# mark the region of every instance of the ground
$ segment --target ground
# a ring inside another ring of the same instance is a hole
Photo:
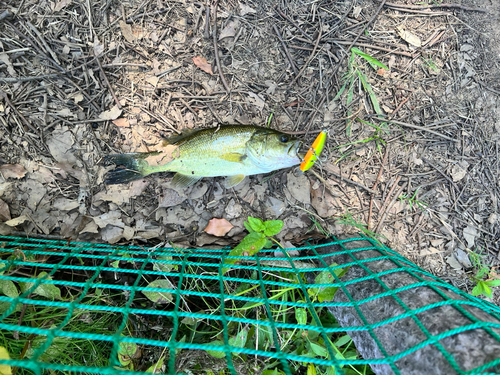
[[[242,222],[249,216],[284,220],[284,228],[277,238],[287,247],[299,245],[304,238],[365,231],[434,274],[469,292],[476,285],[470,278],[483,266],[488,268],[488,277],[495,277],[500,259],[500,169],[498,156],[500,141],[500,7],[496,0],[459,0],[451,6],[434,1],[401,0],[397,4],[376,0],[303,2],[299,1],[223,1],[207,4],[185,1],[22,1],[1,2],[0,29],[0,234],[23,234],[95,242],[152,245],[162,242],[181,247],[208,247],[235,246],[246,232]],[[249,177],[233,189],[225,189],[220,178],[204,180],[187,189],[171,189],[171,173],[156,174],[130,184],[106,186],[103,182],[108,168],[100,163],[107,154],[150,151],[165,137],[191,129],[215,126],[220,123],[269,126],[295,135],[309,145],[321,129],[329,130],[328,145],[314,173],[298,174],[296,169]],[[234,226],[225,236],[214,236],[203,231],[211,218],[224,218]],[[498,303],[498,291],[492,300]]]

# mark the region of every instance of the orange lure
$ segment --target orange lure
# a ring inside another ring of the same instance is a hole
[[[327,133],[324,129],[317,137],[307,152],[300,166],[300,171],[304,172],[311,168],[317,159],[320,155],[324,147],[327,137]]]

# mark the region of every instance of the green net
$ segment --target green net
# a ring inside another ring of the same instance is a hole
[[[0,325],[1,331],[0,372],[37,373],[67,372],[113,374],[126,370],[132,373],[226,373],[307,374],[366,373],[497,373],[500,368],[500,307],[471,296],[426,272],[405,258],[367,238],[330,239],[327,243],[285,251],[264,250],[252,257],[240,257],[228,273],[222,274],[223,263],[230,250],[191,250],[161,247],[120,246],[0,236],[1,261],[0,270]]]

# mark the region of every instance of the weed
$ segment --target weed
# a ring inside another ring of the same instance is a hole
[[[355,219],[349,211],[347,210],[345,214],[341,216],[341,217],[338,221],[338,223],[352,226],[356,228],[367,237],[371,238],[377,242],[377,243],[381,244],[379,239],[385,237],[377,233],[373,232],[367,228],[367,225]]]
[[[492,298],[492,288],[500,286],[500,278],[496,277],[499,276],[494,272],[492,268],[484,263],[484,255],[480,254],[476,252],[469,253],[469,257],[473,265],[475,272],[471,279],[476,285],[473,289],[471,293],[474,296],[478,296],[483,295],[489,298]]]
[[[417,196],[419,188],[417,188],[412,196],[410,198],[409,194],[403,194],[397,198],[402,202],[405,201],[408,203],[410,210],[413,210],[413,208],[417,207],[423,211],[425,210],[428,205],[427,203],[420,201],[419,201]]]
[[[351,50],[351,55],[348,64],[348,69],[342,80],[344,82],[341,88],[333,100],[338,100],[343,93],[347,88],[346,105],[349,108],[353,100],[354,90],[356,80],[359,79],[364,90],[368,95],[372,104],[375,113],[381,115],[382,113],[378,100],[371,85],[362,69],[362,65],[356,63],[356,55],[367,61],[375,70],[378,67],[389,70],[385,65],[370,55],[363,52],[357,48],[353,47]],[[355,118],[348,120],[346,130],[347,136],[351,136],[351,125]],[[348,112],[348,117],[351,116],[351,112]]]

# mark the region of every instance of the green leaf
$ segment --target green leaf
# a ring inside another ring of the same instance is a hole
[[[206,350],[208,354],[216,358],[218,358],[220,359],[225,357],[225,353],[222,351],[210,350]],[[218,345],[223,346],[224,344],[224,342],[219,340],[216,340],[208,344],[213,345]]]
[[[0,364],[0,374],[5,375],[10,375],[12,374],[12,370],[10,365],[6,364]],[[1,346],[0,347],[0,359],[3,360],[9,360],[10,358],[9,354],[6,348]]]
[[[169,263],[163,263],[158,262],[153,264],[153,268],[155,271],[166,272],[170,272],[172,269],[177,268],[177,265]],[[172,261],[172,256],[161,255],[156,258],[156,259],[160,261]]]
[[[247,221],[245,221],[244,224],[245,227],[249,233],[251,233],[255,232]]]
[[[483,283],[483,287],[484,289],[483,294],[489,298],[492,298],[492,290],[484,281]]]
[[[272,247],[273,246],[273,242],[271,240],[267,239],[266,244],[265,243],[264,248],[268,249]]]
[[[317,375],[316,369],[314,364],[310,363],[309,363],[307,367],[307,370],[306,375]]]
[[[262,373],[262,375],[284,375],[286,374],[282,371],[278,369],[273,369],[275,370],[264,370]]]
[[[373,90],[371,85],[368,82],[366,77],[360,70],[357,71],[363,86],[365,90],[369,95],[371,101],[375,111],[378,114],[382,114],[382,112],[380,108],[378,100]]]
[[[139,349],[136,343],[130,342],[125,342],[121,341],[119,344],[118,354],[118,358],[121,366],[132,370],[133,368],[132,357],[133,359],[136,355]]]
[[[258,218],[248,217],[248,222],[250,226],[254,231],[259,232],[264,232],[265,228],[264,224],[262,220]]]
[[[373,57],[363,52],[357,48],[355,47],[354,47],[350,50],[354,53],[363,58],[370,63],[385,69],[385,70],[389,70],[389,68]]]
[[[483,283],[484,282],[480,281],[478,283],[473,289],[471,293],[474,296],[478,296],[482,294],[484,290]]]
[[[142,291],[143,294],[150,300],[155,303],[162,304],[166,304],[172,302],[173,298],[171,293],[169,292],[158,290],[160,291]],[[148,284],[148,287],[155,288],[172,289],[172,285],[168,280],[164,279],[158,279]]]
[[[279,233],[283,227],[283,221],[279,220],[269,220],[271,221],[266,221],[263,223],[265,228],[264,233],[267,236],[271,236],[275,235]]]
[[[333,344],[337,347],[341,347],[350,342],[351,341],[351,337],[348,335],[344,335],[342,336]]]
[[[309,288],[308,293],[313,296],[316,295],[320,302],[333,300],[334,296],[339,287],[320,287],[318,288]],[[326,270],[321,272],[316,276],[315,280],[315,284],[323,284],[333,283],[337,282],[329,270]],[[349,267],[345,267],[347,268],[343,268],[332,270],[338,278],[342,277],[347,271]],[[335,262],[331,264],[330,267],[338,266]]]
[[[306,308],[296,308],[295,312],[295,316],[298,324],[303,325],[307,324],[307,313],[305,309]]]
[[[242,241],[229,253],[229,256],[252,256],[262,249],[266,243],[267,239],[263,233],[253,232],[244,237]],[[227,259],[226,257],[224,264],[227,265],[231,265],[236,263],[238,259]],[[225,267],[221,270],[224,274],[230,268]]]
[[[0,280],[0,293],[1,293],[11,298],[15,298],[19,296],[19,294],[16,286],[11,280],[1,279]]]
[[[317,355],[323,357],[328,357],[328,353],[327,349],[323,346],[317,343],[313,342],[309,342],[312,352],[313,352]]]
[[[117,260],[112,262],[111,261],[111,266],[114,268],[119,268],[119,262],[121,261]]]
[[[244,329],[242,329],[235,337],[231,337],[228,342],[230,346],[231,345],[237,347],[242,348],[244,347],[247,341],[248,335],[248,330]]]
[[[165,357],[166,356],[162,356],[155,364],[149,367],[146,371],[146,373],[162,373],[162,369]]]
[[[53,300],[62,300],[61,293],[60,289],[56,285],[52,284],[40,284],[35,290],[31,292],[31,293]],[[33,287],[35,283],[27,282],[20,282],[20,288],[23,293]],[[45,278],[47,280],[53,280],[49,275],[48,277],[46,272],[42,272],[36,277],[39,279]]]
[[[486,284],[487,285],[491,287],[495,287],[500,286],[500,279],[495,279],[497,280],[489,280],[485,282]]]

